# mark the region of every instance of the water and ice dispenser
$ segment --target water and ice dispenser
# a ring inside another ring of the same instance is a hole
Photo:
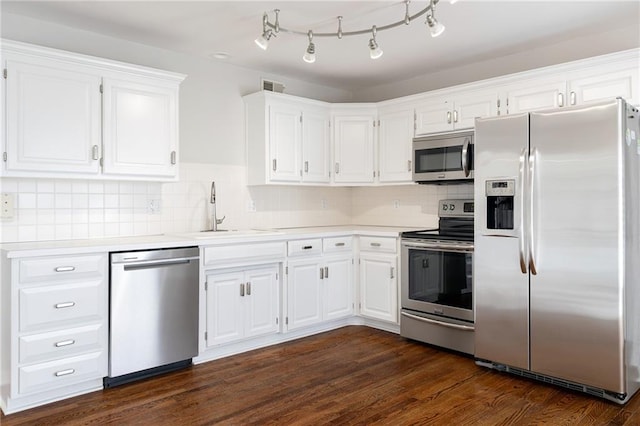
[[[501,230],[514,230],[514,209],[515,187],[515,180],[489,180],[485,182],[487,209],[487,229]]]

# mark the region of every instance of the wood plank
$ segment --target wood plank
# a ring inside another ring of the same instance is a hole
[[[634,397],[625,407],[576,392],[476,366],[472,358],[443,350],[371,328],[351,326],[302,339],[210,362],[154,378],[88,394],[0,418],[2,426],[24,425],[137,424],[145,425],[224,424],[285,424],[290,425],[327,424],[459,424],[463,425],[552,424],[621,425],[640,424],[640,397]]]

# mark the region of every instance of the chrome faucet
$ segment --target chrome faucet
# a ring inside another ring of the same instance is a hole
[[[215,183],[216,182],[212,181],[211,188],[210,202],[212,205],[212,222],[211,220],[212,227],[211,231],[218,231],[218,225],[220,225],[226,217],[227,216],[223,216],[223,218],[219,219],[217,219],[216,210],[216,196]]]

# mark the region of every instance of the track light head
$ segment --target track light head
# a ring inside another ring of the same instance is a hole
[[[443,33],[446,27],[438,21],[435,17],[435,1],[431,0],[430,5],[430,10],[426,17],[426,22],[429,27],[431,36],[433,37],[437,37]]]
[[[303,60],[308,63],[314,63],[316,59],[315,52],[315,45],[312,40],[313,38],[313,32],[310,30],[308,33],[309,43],[306,52],[303,57]]]
[[[267,50],[270,38],[274,35],[272,31],[273,30],[267,29],[269,30],[264,31],[261,35],[254,40],[254,41],[261,49],[266,50]]]
[[[372,28],[372,37],[369,41],[369,43],[370,55],[371,59],[376,59],[380,58],[383,54],[383,51],[379,47],[376,40],[377,27],[374,25]]]

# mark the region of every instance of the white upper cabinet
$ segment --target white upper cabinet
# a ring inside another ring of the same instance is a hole
[[[245,96],[248,173],[249,185],[276,184],[324,184],[330,182],[330,141],[328,104],[271,92],[260,92]]]
[[[400,111],[392,112],[380,113],[379,117],[378,136],[378,179],[380,183],[389,183],[412,182],[412,141],[414,130],[414,115],[412,109],[405,109]]]
[[[375,178],[374,155],[376,116],[375,109],[368,109],[340,110],[333,112],[334,183],[343,184],[360,184],[373,183]]]
[[[135,180],[175,180],[177,176],[178,142],[178,86],[185,76],[173,73],[11,41],[3,40],[2,47],[3,65],[6,75],[6,91],[2,101],[6,114],[3,118],[7,130],[4,145],[5,164],[2,170],[2,176],[81,178],[129,178]]]
[[[101,77],[57,61],[25,57],[7,60],[7,83],[6,90],[7,116],[6,171],[11,172],[52,172],[79,173],[97,175],[100,169],[99,158],[101,147],[101,102],[100,91]]]
[[[600,72],[595,75],[586,72],[573,74],[568,83],[568,101],[570,105],[575,105],[617,97],[621,97],[630,103],[636,105],[640,104],[640,84],[639,80],[640,72],[637,66],[623,69],[619,66],[607,67],[610,68],[607,72]]]
[[[415,131],[416,136],[463,129],[473,128],[475,118],[492,116],[497,114],[498,92],[491,90],[489,91],[459,93],[455,96],[447,95],[441,95],[421,101],[415,111],[415,118],[416,122]]]
[[[564,106],[564,95],[567,83],[563,80],[553,80],[551,81],[526,81],[509,86],[502,91],[500,113],[503,114],[513,114],[538,110],[555,108]]]
[[[178,87],[147,82],[128,81],[119,79],[103,78],[103,117],[104,157],[103,173],[110,175],[146,176],[171,177],[177,175],[177,105]]]

